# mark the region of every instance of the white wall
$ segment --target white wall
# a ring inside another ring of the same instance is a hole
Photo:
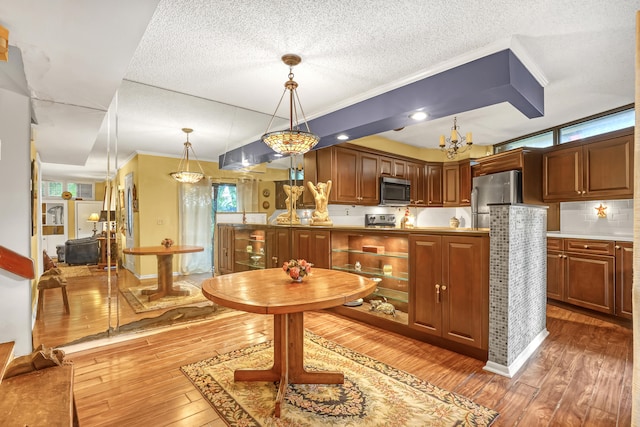
[[[30,257],[31,247],[31,196],[30,186],[31,166],[29,157],[30,133],[30,115],[29,98],[5,90],[0,88],[0,183],[0,198],[2,206],[0,210],[0,245],[27,257]],[[30,281],[0,269],[0,342],[16,341],[15,353],[17,356],[30,353],[32,349],[31,336],[31,294]]]
[[[0,183],[0,245],[30,258],[31,233],[30,150],[30,97],[4,89],[8,86],[0,81]],[[32,352],[32,317],[30,281],[0,269],[0,342],[16,341],[15,351],[16,357]],[[7,79],[7,73],[2,73],[6,69],[0,68],[0,80]],[[9,51],[10,58],[15,58],[15,51]],[[6,62],[0,65],[6,67]]]

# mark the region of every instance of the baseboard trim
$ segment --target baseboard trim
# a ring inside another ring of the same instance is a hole
[[[514,361],[511,365],[507,366],[490,361],[487,362],[483,369],[490,372],[510,378],[514,376],[549,334],[548,330],[545,327],[530,343]]]

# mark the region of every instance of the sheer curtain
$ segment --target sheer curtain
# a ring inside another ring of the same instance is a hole
[[[246,178],[244,179],[240,179],[236,185],[237,191],[237,208],[238,212],[259,212],[258,203],[258,192],[259,184],[258,180],[250,178]]]
[[[178,244],[204,247],[204,252],[199,252],[180,255],[180,273],[186,275],[194,273],[205,273],[212,272],[212,187],[209,178],[205,178],[196,184],[179,183],[179,231]]]

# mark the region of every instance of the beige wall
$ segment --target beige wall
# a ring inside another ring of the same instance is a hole
[[[138,247],[143,246],[157,246],[166,237],[177,241],[179,227],[178,208],[178,184],[169,174],[176,170],[180,159],[143,154],[139,154],[120,168],[118,172],[117,183],[124,190],[124,179],[127,174],[133,172],[133,180],[136,186],[139,210],[133,214],[134,222],[134,245]],[[218,169],[218,162],[200,162],[205,173],[214,182],[222,182],[235,183],[238,179],[246,178],[259,180],[259,188],[258,203],[260,212],[266,212],[268,217],[274,210],[275,200],[275,187],[272,181],[287,179],[287,170],[267,168],[265,164],[255,168],[250,172],[241,172]],[[154,256],[134,256],[135,273],[140,276],[148,276],[157,274],[157,262]],[[270,189],[270,196],[265,198],[262,194],[263,189]],[[268,210],[262,207],[264,201],[269,201],[269,206]],[[119,240],[124,243],[124,233]],[[174,264],[174,271],[177,271],[177,264]]]
[[[446,158],[445,153],[438,149],[434,149],[420,148],[375,135],[358,139],[353,141],[349,141],[350,144],[359,145],[378,150],[390,153],[426,161],[439,162],[444,162],[451,161]],[[484,157],[492,153],[492,146],[482,146],[472,145],[470,150],[459,155],[455,160],[459,160],[469,158],[477,158]]]

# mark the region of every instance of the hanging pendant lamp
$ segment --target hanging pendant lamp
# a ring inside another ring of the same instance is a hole
[[[451,137],[446,139],[444,135],[440,135],[439,147],[446,155],[448,159],[454,159],[457,155],[466,151],[473,145],[472,132],[467,132],[466,137],[461,135],[460,128],[457,124],[457,118],[454,116],[454,124],[451,130]]]
[[[178,166],[178,171],[170,173],[170,174],[176,181],[184,183],[197,183],[205,176],[204,172],[193,150],[192,145],[189,141],[189,134],[194,130],[189,128],[182,128],[182,130],[187,136],[187,140],[184,144],[183,156]],[[201,172],[195,172],[190,170],[189,155],[190,150]]]
[[[283,155],[293,155],[306,153],[317,144],[320,138],[316,135],[311,133],[298,96],[297,91],[298,84],[293,79],[294,75],[292,71],[293,67],[301,62],[300,56],[293,54],[287,54],[282,57],[282,61],[291,69],[288,76],[289,80],[284,83],[285,88],[278,104],[265,133],[261,138],[264,143],[276,152]],[[276,115],[279,107],[287,91],[289,92],[289,128],[285,130],[269,132]],[[306,131],[300,129],[298,110],[299,109]]]

